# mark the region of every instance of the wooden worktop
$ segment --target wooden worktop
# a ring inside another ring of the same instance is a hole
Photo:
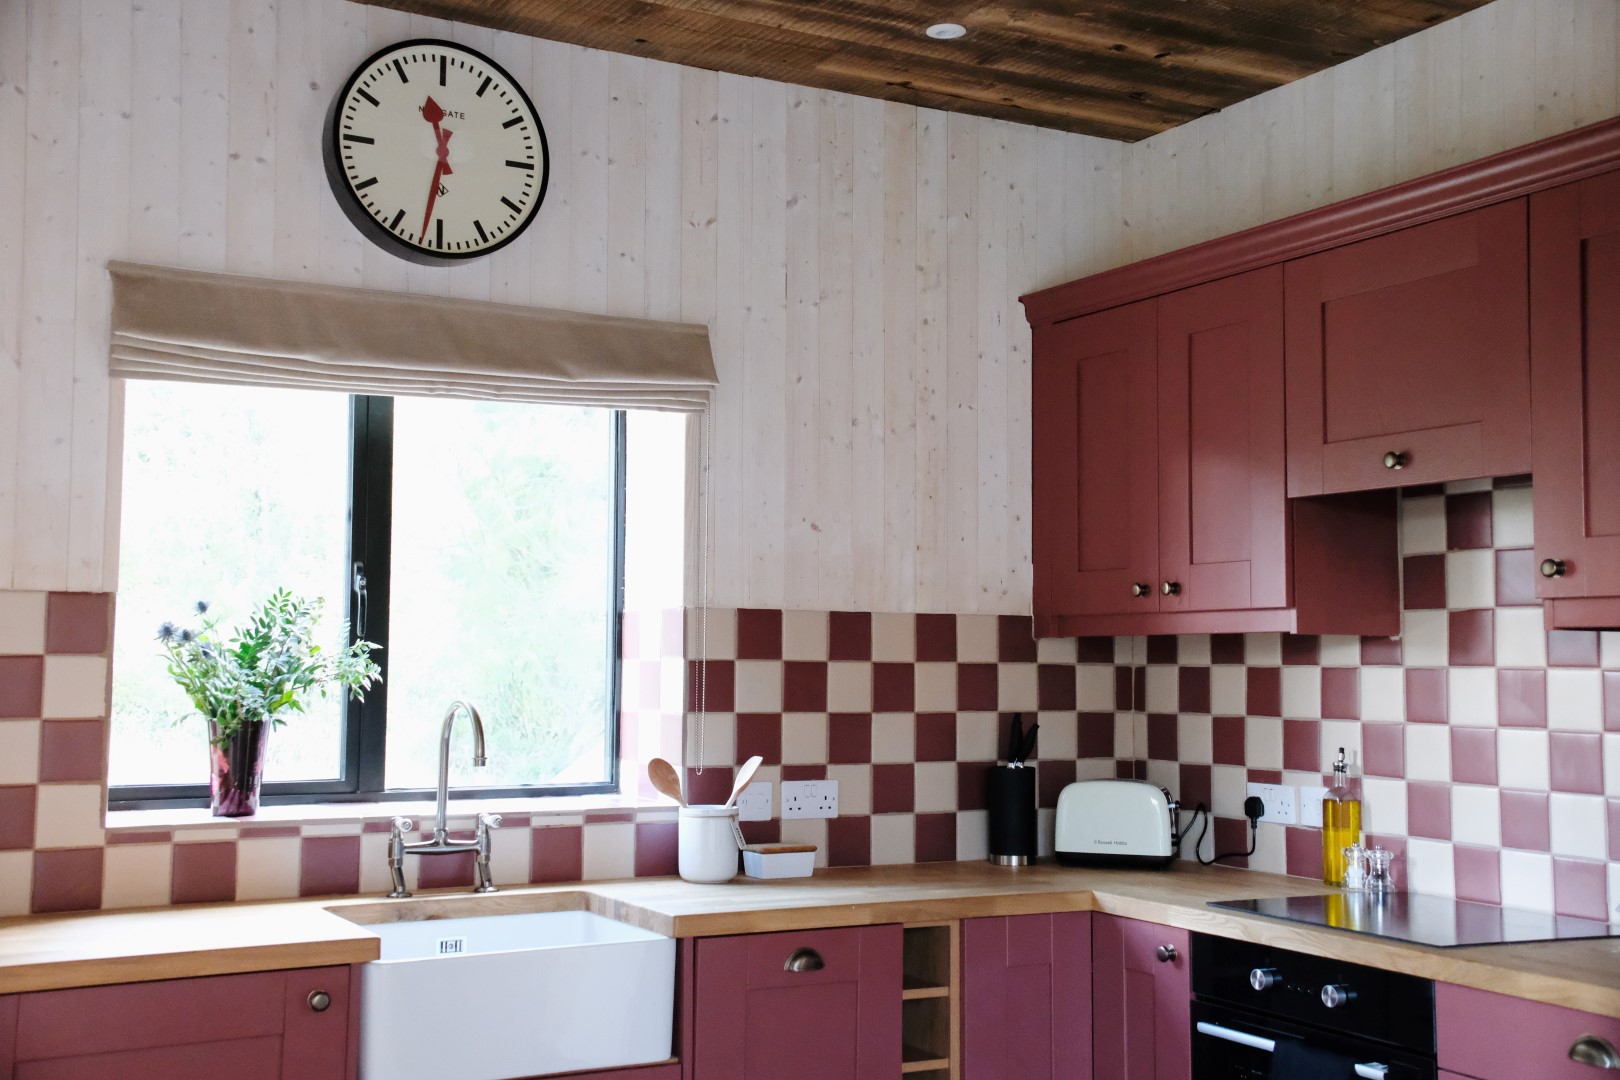
[[[813,879],[753,880],[706,886],[666,878],[508,889],[486,896],[439,892],[397,902],[374,898],[162,908],[131,912],[19,919],[0,922],[0,993],[296,967],[363,962],[378,957],[378,943],[364,925],[394,921],[550,910],[587,910],[677,938],[898,922],[926,922],[982,916],[1093,910],[1399,971],[1620,1018],[1620,939],[1438,949],[1208,908],[1210,900],[1316,894],[1325,889],[1313,881],[1240,870],[1179,866],[1169,872],[1077,870],[1045,865],[1014,870],[966,862],[817,871]]]

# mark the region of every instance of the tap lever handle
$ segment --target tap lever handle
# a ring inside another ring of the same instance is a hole
[[[501,815],[480,812],[476,818],[480,827],[491,829],[499,828],[501,825]]]
[[[401,816],[397,816],[392,819],[393,830],[403,835],[414,830],[414,823],[411,819]]]

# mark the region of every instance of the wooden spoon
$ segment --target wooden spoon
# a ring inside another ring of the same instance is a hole
[[[653,785],[658,791],[672,799],[682,806],[687,805],[683,795],[679,776],[675,769],[666,759],[654,758],[648,762],[648,775]]]
[[[740,794],[752,780],[757,770],[761,765],[763,760],[761,756],[756,755],[749,758],[740,768],[733,788],[729,797],[723,805],[727,807],[734,805]]]

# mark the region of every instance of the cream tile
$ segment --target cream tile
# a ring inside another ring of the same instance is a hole
[[[0,720],[0,785],[32,784],[37,782],[39,770],[39,754],[42,724],[40,720]]]
[[[1451,757],[1450,730],[1448,726],[1435,724],[1412,724],[1405,727],[1405,774],[1407,780],[1451,782]]]
[[[685,725],[686,753],[684,764],[694,766],[732,766],[735,762],[736,717],[730,713],[713,713],[701,718],[695,714],[687,716]]]
[[[1549,728],[1556,730],[1603,731],[1603,694],[1602,673],[1596,669],[1564,669],[1554,668],[1547,671],[1548,716]]]
[[[237,846],[236,874],[236,900],[241,901],[278,899],[296,897],[299,892],[301,841],[296,836],[271,838],[243,839]]]
[[[0,591],[0,655],[30,655],[45,653],[45,642],[47,594],[43,592]]]
[[[915,808],[918,813],[937,812],[955,812],[957,808],[957,770],[955,762],[926,762],[915,765]]]
[[[994,615],[957,615],[957,657],[959,662],[996,662],[999,657],[999,618]]]
[[[1620,632],[1612,631],[1605,631],[1600,634],[1600,662],[1602,667],[1609,670],[1620,669]]]
[[[988,815],[986,811],[967,811],[958,813],[956,818],[957,832],[957,855],[959,860],[968,861],[985,860],[988,855]]]
[[[1209,665],[1211,661],[1211,647],[1209,634],[1185,634],[1178,637],[1178,663],[1183,666],[1196,666]]]
[[[1055,810],[1043,808],[1037,811],[1037,857],[1042,858],[1052,858],[1055,848]]]
[[[1551,855],[1515,850],[1502,850],[1500,857],[1503,906],[1550,913],[1554,910],[1552,860]]]
[[[1493,543],[1496,548],[1511,548],[1530,547],[1534,546],[1532,489],[1526,486],[1492,490]]]
[[[1213,744],[1212,721],[1211,716],[1198,714],[1181,714],[1178,718],[1178,755],[1180,762],[1192,764],[1210,764],[1213,760]],[[1043,725],[1042,732],[1043,738],[1047,728]]]
[[[1110,712],[1114,710],[1115,698],[1114,667],[1110,665],[1082,665],[1077,668],[1077,709],[1083,712]]]
[[[1283,762],[1283,720],[1276,717],[1251,717],[1245,719],[1245,761],[1248,767],[1259,769],[1281,769]]]
[[[924,662],[914,665],[915,705],[918,712],[953,712],[957,706],[956,663]]]
[[[686,609],[686,651],[689,657],[700,658],[705,654],[701,650],[706,639],[707,655],[709,659],[734,659],[737,654],[736,631],[736,610],[729,608],[713,608],[705,609],[698,607]]]
[[[526,883],[529,879],[531,864],[531,830],[522,828],[498,829],[491,835],[491,874],[497,886],[508,886]]]
[[[1424,610],[1402,612],[1403,629],[1402,638],[1404,664],[1408,667],[1446,667],[1449,663],[1449,639],[1447,611]]]
[[[1443,496],[1437,495],[1400,500],[1400,519],[1399,526],[1400,548],[1402,555],[1445,552],[1446,548],[1446,522]]]
[[[1368,666],[1359,669],[1360,710],[1361,719],[1365,722],[1396,722],[1405,720],[1405,699],[1404,670],[1398,667],[1386,666]]]
[[[1406,788],[1405,781],[1367,777],[1362,779],[1363,801],[1363,828],[1365,832],[1388,836],[1403,836],[1407,834],[1407,811]]]
[[[1508,607],[1496,609],[1494,617],[1495,658],[1497,666],[1512,668],[1539,668],[1547,665],[1546,636],[1543,613],[1541,607]]]
[[[1038,707],[1038,677],[1036,665],[1025,663],[1003,663],[998,665],[998,694],[1001,711],[1031,711]]]
[[[170,901],[172,862],[172,847],[168,844],[138,844],[107,847],[104,854],[102,907],[108,909],[167,905]]]
[[[782,708],[783,678],[783,664],[779,661],[736,661],[735,666],[735,703],[737,712],[779,712]]]
[[[915,761],[915,716],[911,713],[879,713],[873,715],[872,730],[872,760],[877,763],[894,763]]]
[[[1413,837],[1406,842],[1406,862],[1408,888],[1410,892],[1449,898],[1455,897],[1455,873],[1452,844],[1444,842]]]
[[[1245,653],[1246,663],[1250,666],[1275,666],[1281,664],[1281,652],[1280,635],[1273,633],[1245,633]]]
[[[97,718],[107,715],[107,684],[108,666],[106,658],[93,656],[47,655],[44,662],[43,712],[44,718]]]
[[[2,851],[0,855],[0,917],[22,916],[29,913],[31,904],[33,853],[28,851]]]
[[[1351,775],[1362,775],[1362,760],[1361,723],[1354,721],[1322,721],[1319,726],[1319,740],[1322,768],[1322,772],[1330,772],[1340,748],[1344,748]]]
[[[582,880],[606,880],[632,877],[634,873],[634,824],[630,822],[588,823],[583,828],[583,847]]]
[[[1250,868],[1258,871],[1280,874],[1286,873],[1286,826],[1269,823],[1261,823],[1256,839],[1256,853],[1247,860]]]
[[[1533,729],[1505,729],[1498,729],[1498,781],[1501,788],[1535,791],[1548,791],[1550,786],[1550,752],[1547,732]]]
[[[1493,608],[1495,604],[1495,572],[1494,551],[1487,549],[1449,552],[1445,555],[1447,607],[1452,610]]]
[[[1361,643],[1359,637],[1339,635],[1323,635],[1320,640],[1320,662],[1325,667],[1356,667],[1361,665]]]
[[[1605,733],[1602,737],[1602,749],[1604,765],[1605,793],[1611,797],[1620,796],[1620,734]]]
[[[1247,772],[1242,766],[1214,766],[1212,770],[1212,809],[1217,816],[1240,816],[1246,795]]]
[[[1179,670],[1177,666],[1156,664],[1146,667],[1146,693],[1145,712],[1171,715],[1179,710]]]
[[[871,766],[863,764],[850,765],[832,765],[828,767],[828,778],[839,783],[839,816],[868,816],[871,812],[872,780]]]
[[[681,712],[685,708],[687,668],[684,660],[667,658],[659,663],[659,700],[661,709],[668,713]]]
[[[816,846],[815,866],[819,868],[827,866],[828,843],[827,839],[828,831],[826,819],[790,819],[782,822],[781,834],[783,842],[797,844],[810,844]]]
[[[828,635],[829,617],[826,611],[801,611],[789,610],[783,612],[783,660],[824,661],[828,658]]]
[[[1452,838],[1455,842],[1494,848],[1501,847],[1500,806],[1499,789],[1494,787],[1458,784],[1451,787],[1452,815]]]
[[[1610,862],[1607,866],[1607,893],[1610,898],[1620,897],[1620,863]],[[1620,922],[1620,903],[1613,903],[1612,898],[1609,916],[1611,926]]]
[[[1283,667],[1281,676],[1283,716],[1290,719],[1315,719],[1321,717],[1321,669],[1314,665]]]
[[[871,817],[871,852],[873,865],[907,864],[915,861],[915,817],[911,814],[882,814]]]
[[[1448,673],[1448,715],[1452,725],[1489,727],[1496,726],[1498,713],[1496,671],[1491,668],[1451,668]]]
[[[360,840],[360,889],[363,894],[386,894],[392,887],[387,864],[388,835],[381,833],[364,833]]]
[[[999,746],[998,728],[999,722],[998,714],[989,712],[962,712],[957,715],[957,759],[961,761],[995,761],[1003,748]],[[1045,724],[1040,738],[1045,739]]]
[[[1607,858],[1606,804],[1603,796],[1560,793],[1550,795],[1549,810],[1551,830],[1551,850],[1553,854],[1602,860]]]
[[[1115,764],[1112,758],[1093,758],[1080,760],[1076,764],[1077,780],[1104,779],[1111,779],[1115,777]]]
[[[1078,757],[1078,739],[1079,725],[1075,713],[1070,711],[1038,712],[1035,717],[1040,726],[1037,738],[1035,758],[1048,760],[1069,760]]]
[[[908,613],[873,613],[872,618],[872,638],[873,660],[881,662],[914,662],[916,658],[916,640],[915,617]]]
[[[1179,787],[1179,766],[1175,761],[1148,760],[1146,780],[1155,785],[1171,792],[1173,796],[1177,794]]]
[[[1238,665],[1216,665],[1211,668],[1211,710],[1214,715],[1227,716],[1241,716],[1247,711],[1247,669]]]
[[[871,710],[873,701],[873,665],[866,662],[833,662],[828,665],[828,706],[830,712],[866,712]]]
[[[824,713],[788,713],[783,716],[782,758],[783,764],[825,764],[828,759],[828,715]]]
[[[38,788],[36,804],[35,847],[40,849],[102,846],[106,840],[103,829],[105,806],[102,787],[98,784],[45,784]]]
[[[1044,638],[1037,640],[1037,662],[1048,664],[1078,664],[1078,641],[1074,638]]]
[[[326,822],[311,821],[300,823],[300,835],[307,837],[360,835],[363,827],[361,821],[346,821]]]

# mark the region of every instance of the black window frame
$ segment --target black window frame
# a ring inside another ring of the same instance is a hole
[[[352,642],[362,636],[382,647],[374,656],[384,677],[367,692],[364,701],[348,701],[343,736],[341,775],[336,779],[265,782],[260,805],[363,803],[424,800],[435,796],[435,788],[385,788],[388,689],[391,519],[393,484],[393,397],[350,395],[350,539],[348,564],[351,577],[345,607]],[[624,583],[627,426],[625,410],[612,410],[610,427],[613,485],[613,519],[607,601],[611,618],[607,648],[606,740],[607,778],[597,783],[451,788],[458,799],[539,798],[618,793],[620,780],[621,664]],[[120,785],[109,788],[110,811],[209,806],[207,783],[183,785]],[[353,573],[359,567],[365,573],[366,597],[359,611]],[[412,722],[437,723],[437,718],[412,718]]]

